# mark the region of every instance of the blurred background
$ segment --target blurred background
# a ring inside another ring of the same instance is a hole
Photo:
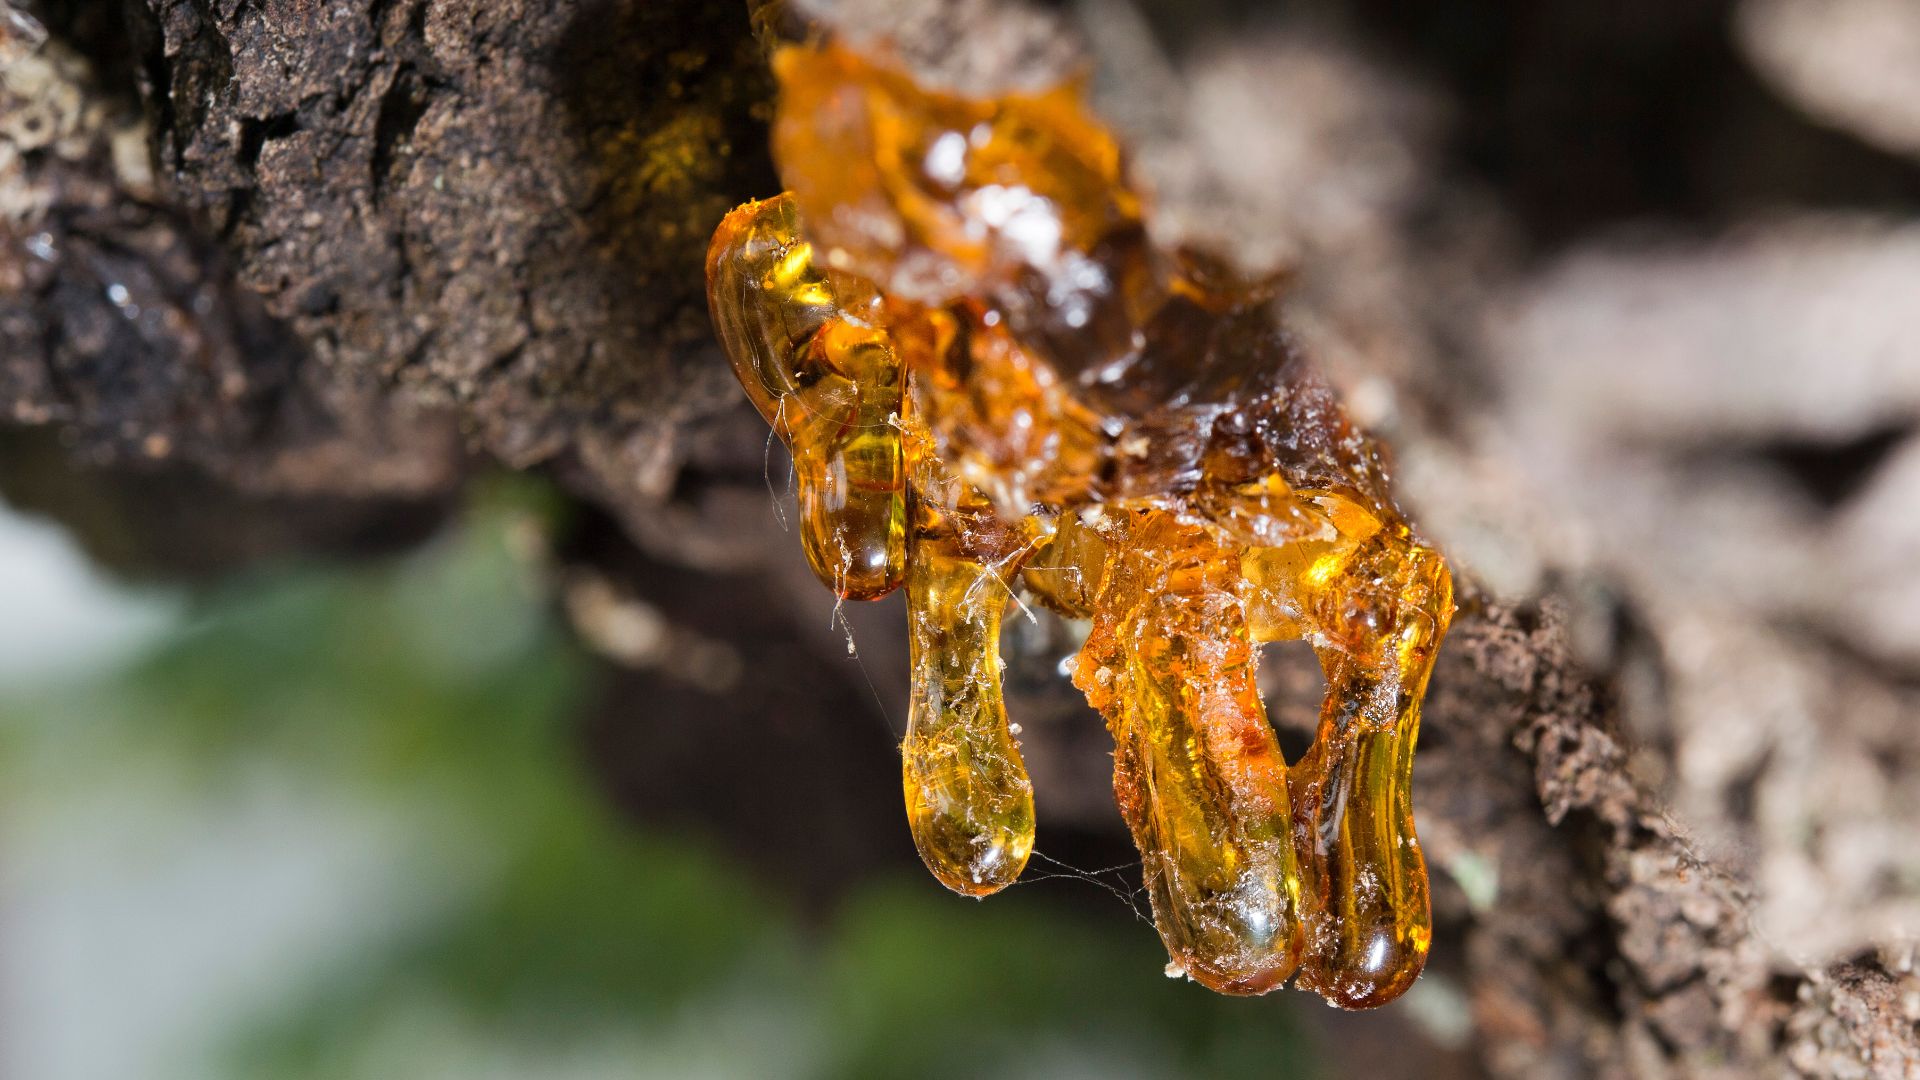
[[[273,561],[209,586],[126,585],[101,573],[61,527],[11,510],[0,522],[3,754],[5,868],[0,896],[5,1075],[27,1077],[1193,1076],[1322,1073],[1313,1030],[1285,1001],[1229,1001],[1161,977],[1164,956],[1126,887],[1037,862],[1028,882],[990,905],[953,898],[921,873],[889,795],[891,735],[868,715],[830,718],[863,727],[873,752],[857,764],[787,762],[823,775],[787,778],[786,821],[762,819],[737,838],[670,811],[624,812],[581,722],[617,684],[557,616],[542,548],[565,511],[540,484],[483,479],[455,520],[415,552],[356,564]],[[626,745],[644,742],[657,724],[693,729],[667,739],[698,746],[683,784],[706,802],[727,803],[741,779],[742,731],[706,732],[699,712],[660,709],[631,682],[614,699]],[[847,828],[803,795],[838,785],[871,788],[861,873],[802,886],[751,857],[760,843],[844,848]]]
[[[1044,618],[1008,626],[1009,699],[1035,779],[1041,839],[1024,881],[983,904],[947,895],[916,862],[897,787],[907,661],[899,601],[838,607],[810,579],[789,526],[788,467],[713,346],[699,280],[705,240],[726,208],[779,188],[764,147],[769,84],[744,4],[689,0],[339,0],[335,4],[0,0],[0,1077],[1427,1077],[1920,1076],[1920,57],[1920,6],[1909,0],[1457,0],[1409,9],[1373,0],[820,1],[798,5],[840,31],[885,36],[923,77],[1004,87],[1081,70],[1155,196],[1155,233],[1287,278],[1282,315],[1392,454],[1404,508],[1453,560],[1463,602],[1428,704],[1414,796],[1437,915],[1432,965],[1407,998],[1371,1015],[1342,1015],[1299,993],[1231,1001],[1168,977],[1111,791],[1108,736],[1056,671],[1072,635]],[[1320,685],[1308,657],[1274,650],[1261,674],[1283,747],[1305,747]]]

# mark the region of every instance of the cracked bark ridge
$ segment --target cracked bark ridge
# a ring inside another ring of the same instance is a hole
[[[1422,749],[1418,780],[1429,856],[1459,884],[1492,870],[1498,886],[1470,902],[1448,889],[1435,900],[1447,921],[1467,915],[1467,982],[1484,1061],[1498,1075],[1537,1077],[1630,1076],[1910,1076],[1919,1068],[1909,980],[1900,979],[1901,957],[1868,957],[1797,976],[1779,973],[1751,925],[1744,885],[1696,853],[1681,830],[1633,780],[1616,724],[1617,705],[1604,680],[1586,676],[1572,649],[1566,604],[1502,605],[1471,596],[1435,677],[1429,705],[1442,737]]]
[[[163,471],[183,463],[248,491],[324,496],[329,501],[439,496],[453,485],[459,460],[449,428],[404,402],[388,401],[362,380],[328,378],[313,366],[301,340],[267,312],[258,296],[236,284],[227,253],[156,187],[132,99],[116,94],[63,39],[17,56],[0,75],[0,192],[0,398],[6,418],[17,424],[58,426],[77,460],[94,463],[133,463]],[[60,26],[103,48],[125,47],[116,25],[82,18]]]
[[[417,400],[452,407],[475,446],[518,469],[569,456],[629,518],[671,485],[686,423],[734,407],[737,393],[715,355],[700,286],[700,256],[712,226],[734,203],[773,186],[754,110],[768,88],[742,12],[727,4],[384,0],[341,3],[157,0],[135,7],[160,173],[175,198],[208,226],[234,256],[238,276],[307,347],[319,368],[365,376]]]

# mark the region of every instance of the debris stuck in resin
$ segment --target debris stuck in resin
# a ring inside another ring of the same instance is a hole
[[[1015,590],[1091,627],[1072,679],[1104,717],[1115,742],[1115,794],[1141,854],[1146,888],[1173,967],[1221,993],[1264,993],[1291,978],[1343,1008],[1375,1007],[1403,993],[1423,968],[1431,934],[1425,867],[1414,830],[1409,784],[1421,697],[1453,605],[1447,568],[1393,510],[1379,456],[1273,320],[1269,292],[1197,254],[1155,247],[1114,138],[1086,110],[1077,87],[977,99],[932,90],[873,57],[830,43],[782,47],[773,58],[782,89],[773,145],[789,194],[738,208],[717,230],[707,266],[713,318],[744,387],[793,454],[798,481],[802,540],[817,576],[841,597],[870,599],[906,584],[913,688],[902,770],[910,825],[923,861],[948,888],[981,897],[1014,881],[1034,846],[1033,797],[1000,689],[999,620]],[[1317,651],[1328,683],[1316,744],[1289,769],[1255,686],[1260,643],[1301,638]]]

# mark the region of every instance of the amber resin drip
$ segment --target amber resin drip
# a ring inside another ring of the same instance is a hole
[[[876,599],[898,588],[906,572],[905,460],[897,417],[902,408],[906,374],[881,317],[881,297],[870,282],[816,265],[810,245],[802,238],[792,201],[784,197],[742,206],[723,221],[710,247],[707,269],[710,305],[718,334],[749,397],[790,450],[795,469],[801,540],[815,575],[844,599]]]
[[[979,897],[1008,886],[1019,876],[1032,850],[1035,828],[1032,789],[1003,705],[999,648],[1000,624],[1020,557],[1030,544],[1021,531],[1001,524],[982,495],[942,466],[923,430],[910,421],[908,441],[911,479],[912,521],[908,550],[908,609],[911,674],[908,730],[902,747],[904,792],[914,841],[926,865],[949,889]]]
[[[1299,963],[1302,944],[1301,881],[1294,854],[1286,767],[1257,690],[1254,648],[1240,595],[1238,559],[1198,526],[1167,510],[1142,508],[1103,516],[1109,552],[1093,601],[1091,633],[1079,656],[1074,682],[1106,717],[1116,745],[1114,791],[1142,854],[1143,874],[1157,924],[1174,963],[1198,982],[1225,993],[1261,993],[1283,983]]]
[[[999,626],[1017,594],[1089,624],[1072,679],[1104,717],[1115,742],[1115,796],[1139,849],[1156,924],[1177,970],[1221,993],[1263,993],[1290,979],[1344,1008],[1375,1007],[1403,993],[1423,969],[1431,934],[1425,865],[1414,829],[1410,783],[1421,697],[1453,607],[1448,569],[1394,510],[1378,452],[1276,325],[1267,291],[1196,253],[1156,248],[1115,138],[1086,111],[1078,86],[982,99],[929,89],[886,61],[831,42],[780,47],[772,60],[782,88],[773,144],[789,194],[735,210],[716,232],[707,268],[713,319],[745,389],[794,455],[802,539],[817,575],[843,598],[872,598],[906,584],[912,680],[902,779],[914,842],[930,870],[954,891],[981,897],[1016,880],[1034,846],[1033,796],[1002,698]],[[1255,685],[1259,645],[1294,638],[1318,652],[1328,684],[1315,745],[1289,768]]]

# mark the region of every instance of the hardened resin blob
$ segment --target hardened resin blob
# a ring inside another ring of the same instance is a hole
[[[1251,548],[1242,564],[1264,611],[1286,611],[1315,644],[1328,683],[1316,743],[1291,772],[1297,847],[1318,911],[1314,942],[1298,983],[1342,1007],[1368,1009],[1403,993],[1423,969],[1432,934],[1424,859],[1414,829],[1410,782],[1420,703],[1453,604],[1450,575],[1436,551],[1413,543],[1403,523],[1383,521],[1345,497],[1328,494],[1314,500],[1337,526],[1336,539],[1286,548]]]
[[[1157,927],[1177,969],[1221,993],[1263,993],[1290,978],[1342,1008],[1376,1007],[1404,992],[1422,970],[1431,939],[1426,870],[1413,823],[1410,782],[1421,698],[1454,605],[1447,567],[1393,509],[1381,456],[1275,322],[1270,292],[1197,253],[1156,248],[1115,138],[1086,110],[1077,86],[988,98],[931,90],[883,59],[815,38],[776,50],[775,156],[792,194],[737,210],[717,233],[708,268],[713,317],[749,395],[793,450],[814,568],[845,597],[878,596],[903,578],[908,586],[912,705],[902,764],[912,836],[931,871],[954,891],[983,896],[1015,880],[1033,847],[1033,797],[1001,698],[998,623],[1014,590],[1090,627],[1072,675],[1115,738],[1115,793],[1138,848]],[[1316,744],[1290,769],[1282,758],[1254,679],[1260,644],[1297,638],[1318,652],[1328,683]]]
[[[790,449],[795,469],[801,539],[815,576],[844,599],[876,599],[898,588],[906,573],[905,461],[898,419],[906,380],[892,341],[880,320],[881,298],[869,282],[815,265],[811,245],[801,237],[791,197],[783,196],[738,207],[722,222],[710,246],[707,267],[709,302],[718,334],[750,399]]]
[[[1213,542],[1204,529],[1162,509],[1105,512],[1099,520],[1110,553],[1095,597],[1092,630],[1078,661],[1074,681],[1105,716],[1116,745],[1114,791],[1142,854],[1144,878],[1158,927],[1175,964],[1196,981],[1224,993],[1259,994],[1282,984],[1298,965],[1304,935],[1285,765],[1256,687],[1255,653],[1242,606],[1238,558]]]

